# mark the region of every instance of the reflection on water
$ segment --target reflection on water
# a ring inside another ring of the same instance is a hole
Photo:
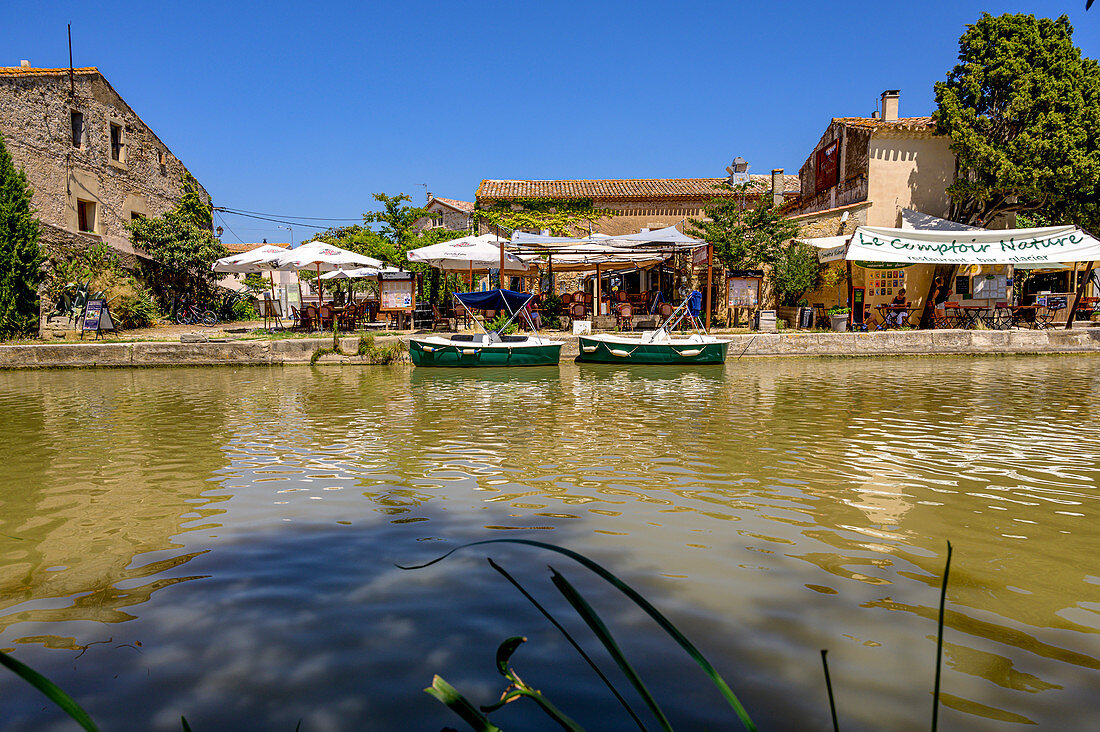
[[[829,725],[817,649],[827,648],[845,728],[868,729],[922,726],[930,711],[936,608],[946,539],[955,545],[945,640],[944,721],[954,727],[1079,726],[1095,714],[1100,671],[1100,571],[1096,570],[1100,384],[1095,358],[1051,358],[756,361],[680,370],[567,365],[517,370],[308,368],[0,373],[0,426],[7,438],[7,478],[0,488],[0,646],[55,678],[110,728],[177,728],[181,712],[197,727],[288,727],[303,718],[310,729],[431,729],[458,722],[420,691],[437,671],[483,704],[500,690],[491,655],[502,638],[523,633],[532,639],[515,658],[526,676],[591,729],[631,728],[551,629],[485,565],[478,549],[417,573],[399,572],[392,562],[428,558],[462,542],[502,536],[528,536],[571,546],[605,563],[663,608],[720,667],[762,727],[820,727]],[[733,718],[697,672],[638,615],[582,572],[553,560],[607,616],[674,721],[687,728],[733,728]],[[0,675],[0,718],[10,730],[62,725],[19,682]],[[543,557],[531,550],[491,551],[552,605]],[[512,704],[500,721],[510,728],[546,728],[538,716]]]

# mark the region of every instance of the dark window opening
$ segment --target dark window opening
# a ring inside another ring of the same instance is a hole
[[[71,111],[71,122],[72,144],[73,148],[81,148],[82,146],[84,121],[82,113],[77,111]]]
[[[122,162],[122,126],[111,123],[110,128],[110,147],[111,159]]]
[[[132,210],[130,217],[132,222],[133,221],[146,218],[143,214]]]
[[[78,200],[77,204],[78,222],[78,227],[81,232],[91,233],[95,233],[95,203],[93,202]]]

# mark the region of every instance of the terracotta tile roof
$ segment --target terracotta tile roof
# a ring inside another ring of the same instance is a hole
[[[288,248],[290,243],[229,243],[223,242],[223,246],[232,254],[244,253],[260,247],[269,245],[284,248]]]
[[[838,122],[850,126],[876,130],[900,130],[923,131],[934,131],[935,127],[932,116],[920,117],[900,118],[888,121],[876,118],[849,117],[839,118],[833,118],[833,122]]]
[[[666,200],[707,198],[724,195],[735,195],[714,188],[717,184],[725,182],[726,178],[688,178],[684,179],[607,179],[585,180],[483,180],[477,190],[475,198],[491,200],[519,198],[589,198],[601,201]],[[754,189],[762,191],[770,190],[771,174],[750,175],[750,180]],[[800,189],[799,177],[795,175],[784,175],[786,193],[797,193]]]
[[[434,195],[429,203],[436,201],[457,210],[468,212],[472,212],[476,205],[472,202],[463,201],[435,196]]]
[[[11,76],[57,76],[68,75],[69,68],[58,69],[13,67],[0,67],[0,77]],[[82,67],[73,69],[74,74],[78,75],[95,74],[100,73],[97,67]]]

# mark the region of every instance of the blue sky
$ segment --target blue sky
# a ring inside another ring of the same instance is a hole
[[[96,67],[208,189],[217,205],[281,215],[354,218],[375,207],[372,192],[407,193],[422,203],[426,187],[439,196],[471,200],[482,178],[720,177],[734,155],[744,156],[757,174],[779,167],[796,173],[832,116],[870,115],[883,89],[901,89],[901,116],[929,115],[933,108],[933,85],[954,65],[960,33],[984,11],[1071,17],[1077,43],[1088,57],[1100,58],[1100,6],[1084,13],[1084,0],[1023,3],[737,2],[455,3],[268,2],[112,3],[1,3],[2,65],[67,66],[66,22],[73,23],[74,65]],[[227,216],[226,241],[287,241],[290,234],[269,223]],[[299,224],[293,235],[298,243],[312,230]]]

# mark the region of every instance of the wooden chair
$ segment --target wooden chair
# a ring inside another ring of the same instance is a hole
[[[560,298],[562,304],[564,309],[568,310],[569,306],[572,302],[572,297],[573,297],[571,293],[563,293]]]
[[[620,304],[617,308],[617,327],[621,330],[633,330],[633,325],[632,321],[633,309],[630,304]]]
[[[308,316],[298,310],[298,308],[292,305],[290,307],[293,324],[292,329],[308,329],[310,324],[309,321]]]
[[[432,326],[433,330],[439,330],[441,325],[443,326],[442,330],[453,330],[454,328],[452,317],[444,313],[440,307],[432,304],[433,322]]]
[[[319,315],[317,307],[309,304],[305,309],[304,313],[307,330],[314,330],[319,323]]]
[[[953,328],[961,326],[961,306],[960,302],[954,301],[948,301],[944,303],[945,311],[945,316],[934,316],[935,327],[941,328]]]
[[[321,327],[324,330],[328,330],[333,326],[334,312],[331,306],[324,304],[318,310],[318,314]]]
[[[627,294],[620,290],[613,293],[613,300],[617,303],[623,303],[627,302]]]
[[[569,315],[572,320],[584,320],[586,315],[586,305],[582,302],[572,302],[569,308]]]
[[[358,306],[352,306],[337,315],[337,325],[340,330],[353,331],[356,329],[356,324],[358,317]]]

